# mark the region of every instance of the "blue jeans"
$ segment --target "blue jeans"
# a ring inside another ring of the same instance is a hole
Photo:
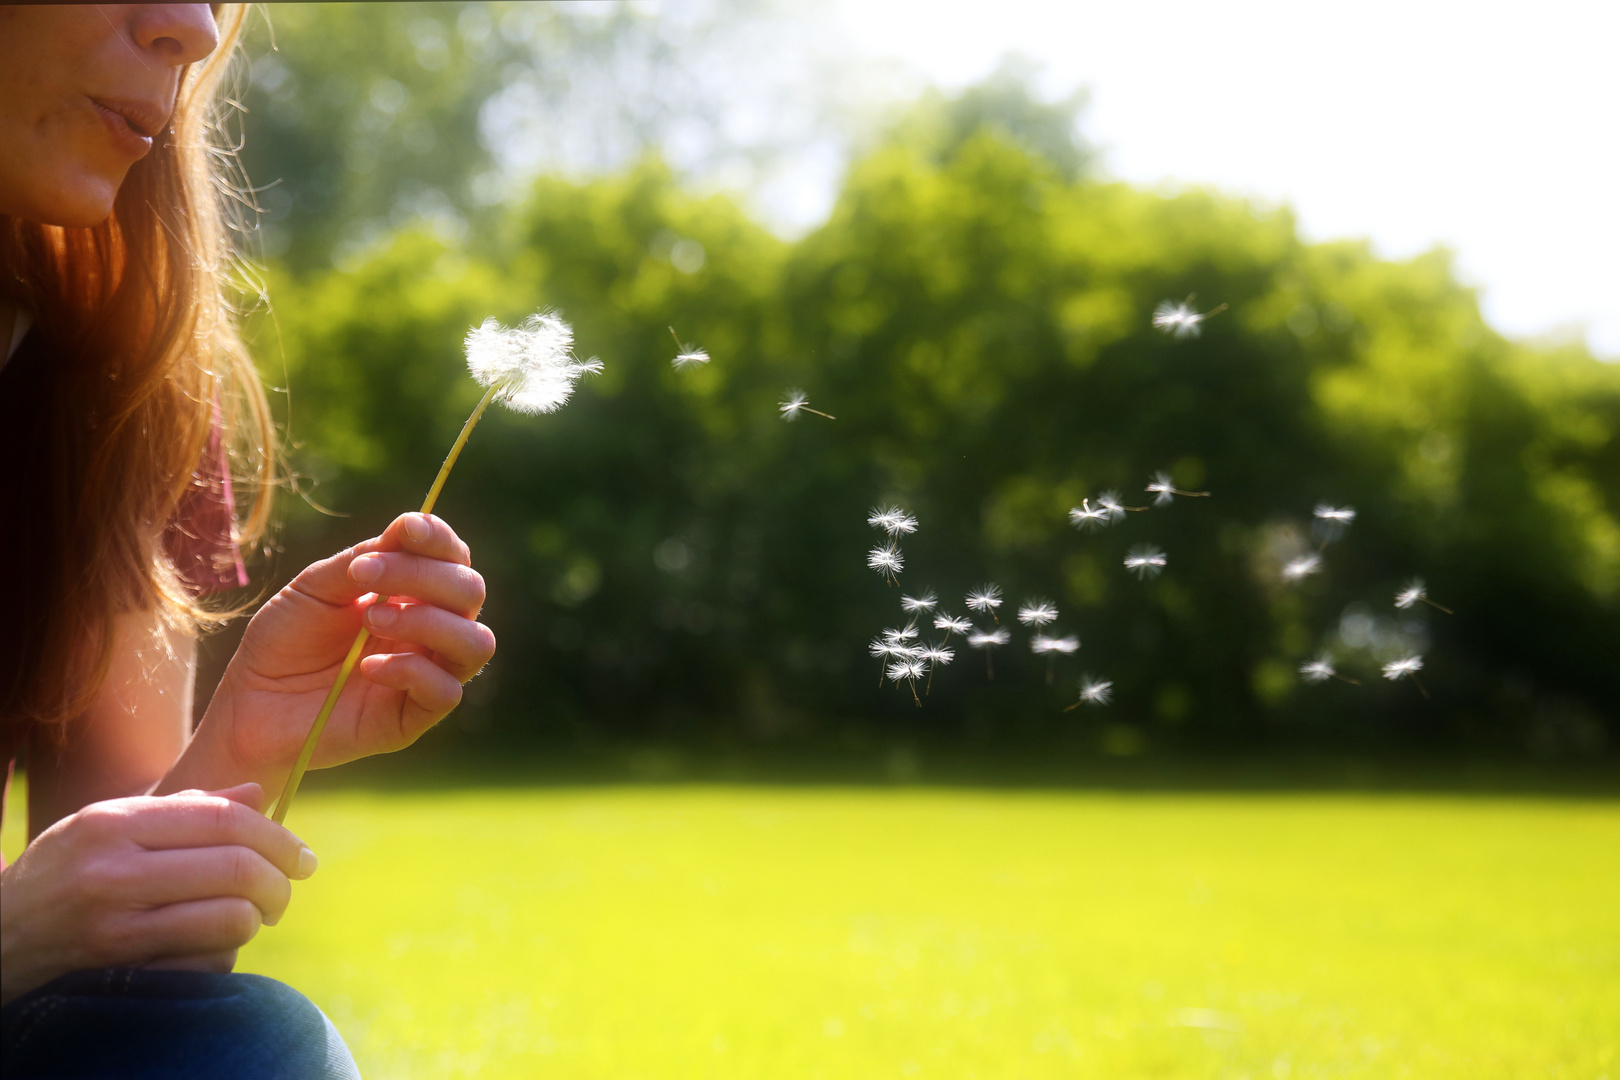
[[[312,1002],[285,984],[258,975],[115,969],[72,972],[14,1000],[0,1012],[0,1072],[9,1080],[32,1078],[59,1080],[230,1078],[234,1080],[357,1080],[360,1076],[348,1049],[328,1019]]]

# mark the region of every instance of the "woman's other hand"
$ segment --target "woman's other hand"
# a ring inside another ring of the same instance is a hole
[[[260,814],[264,794],[256,783],[219,791],[185,791],[162,797],[147,796],[94,802],[42,832],[0,878],[0,1004],[70,971],[106,967],[162,966],[228,972],[234,964],[237,950],[255,935],[261,924],[276,924],[291,899],[290,879],[307,879],[315,870],[315,857],[295,835]]]
[[[469,548],[442,519],[412,512],[395,520],[381,535],[308,567],[255,614],[198,731],[198,741],[223,741],[231,757],[232,776],[252,776],[273,785],[285,777],[361,625],[372,631],[363,658],[342,692],[311,762],[316,769],[406,747],[459,704],[463,686],[490,660],[495,648],[494,633],[476,620],[485,599],[484,579],[472,569]]]

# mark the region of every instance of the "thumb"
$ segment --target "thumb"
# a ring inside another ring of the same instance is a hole
[[[245,805],[256,812],[263,811],[264,795],[261,785],[255,782],[247,782],[230,788],[208,791],[202,794],[220,797]]]

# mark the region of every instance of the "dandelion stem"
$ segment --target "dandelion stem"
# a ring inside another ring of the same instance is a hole
[[[1426,597],[1418,597],[1423,602],[1449,615],[1455,614],[1452,610],[1431,600]]]
[[[798,410],[821,416],[830,420],[836,420],[836,417],[816,409],[804,405],[800,405]]]
[[[331,688],[310,728],[272,813],[273,820],[279,824],[284,822],[292,800],[310,763],[316,746],[340,695],[359,660],[370,635],[369,629],[362,627],[356,636]],[[497,383],[488,389],[462,428],[438,473],[422,505],[420,513],[426,514],[431,512],[455,463],[471,432],[495,397],[501,385]],[[378,596],[376,603],[386,603],[390,597]]]
[[[1334,678],[1352,685],[1360,686],[1362,684],[1356,679],[1340,675],[1335,672],[1331,675]]]
[[[1425,700],[1430,700],[1430,695],[1425,686],[1417,674],[1414,671],[1411,676],[1415,684],[1417,685]]]

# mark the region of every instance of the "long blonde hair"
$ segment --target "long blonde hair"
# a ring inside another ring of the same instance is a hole
[[[45,574],[34,591],[36,611],[14,612],[12,617],[33,621],[20,655],[0,657],[0,719],[38,724],[81,715],[98,693],[111,659],[114,619],[126,611],[155,610],[169,626],[196,635],[241,611],[202,599],[184,584],[164,548],[163,533],[192,483],[220,410],[237,492],[246,494],[238,537],[245,547],[262,535],[268,522],[276,456],[275,433],[264,389],[237,331],[229,292],[233,255],[226,231],[233,194],[216,98],[246,17],[246,5],[217,5],[221,45],[206,59],[184,72],[170,126],[126,176],[108,220],[92,228],[65,228],[0,217],[0,261],[9,298],[34,312],[38,346],[49,350],[52,390],[38,407],[49,411],[52,520],[37,520],[34,507],[4,507],[13,524],[37,522],[30,566],[6,571]]]

